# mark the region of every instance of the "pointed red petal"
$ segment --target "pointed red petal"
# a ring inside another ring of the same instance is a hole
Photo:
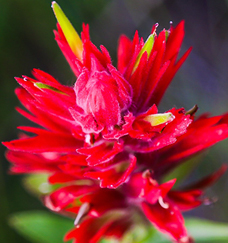
[[[188,236],[186,229],[184,225],[184,220],[181,214],[177,208],[171,204],[170,203],[168,208],[164,208],[158,203],[153,205],[143,202],[142,204],[142,208],[144,212],[147,217],[156,228],[160,231],[170,236],[175,240],[180,243],[183,242],[190,243],[192,242],[190,238]]]
[[[113,166],[109,169],[98,171],[88,172],[84,174],[86,177],[100,180],[100,187],[103,188],[107,187],[108,188],[114,188],[114,189],[118,187],[126,181],[134,169],[136,165],[136,157],[132,156],[129,162],[127,162],[128,165],[126,168],[126,162],[127,161],[121,162]],[[124,170],[118,171],[120,166],[121,167],[125,165],[126,169]]]

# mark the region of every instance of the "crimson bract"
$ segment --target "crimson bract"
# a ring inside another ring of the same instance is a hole
[[[213,174],[190,186],[177,190],[172,189],[176,179],[162,181],[164,175],[184,162],[190,157],[218,142],[228,137],[228,114],[214,117],[202,116],[195,119],[196,106],[189,111],[173,108],[160,114],[157,107],[164,93],[175,74],[190,53],[190,49],[178,60],[178,55],[184,36],[184,21],[180,22],[175,28],[171,26],[169,30],[162,30],[157,36],[155,23],[146,42],[136,32],[132,41],[124,35],[119,38],[117,67],[113,66],[109,53],[102,45],[99,49],[90,41],[89,26],[84,24],[80,38],[58,5],[53,1],[52,6],[58,22],[55,38],[60,48],[70,65],[76,77],[74,86],[65,86],[48,74],[38,69],[33,70],[34,79],[26,76],[16,79],[21,87],[16,89],[16,94],[26,110],[17,107],[17,111],[40,127],[19,127],[19,129],[33,135],[22,134],[19,139],[3,143],[8,148],[7,157],[12,164],[11,173],[49,173],[49,183],[62,186],[45,197],[44,203],[49,209],[74,218],[76,227],[66,234],[65,240],[73,239],[77,243],[95,243],[104,237],[115,237],[119,239],[138,222],[133,215],[138,214],[145,223],[149,222],[160,231],[168,235],[173,242],[190,243],[194,240],[188,235],[181,212],[195,208],[203,203],[203,189],[218,179],[225,172],[225,165]]]

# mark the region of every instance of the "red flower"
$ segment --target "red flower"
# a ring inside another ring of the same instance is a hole
[[[19,129],[36,135],[21,134],[19,139],[3,144],[8,148],[7,157],[12,164],[11,173],[50,173],[49,182],[53,184],[57,183],[63,186],[45,197],[44,204],[51,210],[75,217],[76,228],[66,235],[65,240],[74,239],[77,243],[97,242],[103,237],[114,236],[119,239],[136,223],[132,212],[141,212],[157,229],[170,236],[173,241],[181,243],[189,243],[193,241],[186,231],[181,211],[194,208],[203,203],[203,189],[218,179],[226,169],[225,165],[217,172],[198,183],[182,190],[172,190],[175,180],[159,183],[165,174],[195,154],[228,137],[228,114],[210,118],[205,115],[195,120],[196,107],[188,112],[183,109],[172,109],[164,113],[158,113],[157,106],[176,72],[188,56],[190,49],[177,61],[177,57],[184,37],[184,21],[180,22],[176,27],[161,31],[159,35],[156,34],[157,25],[153,26],[151,33],[146,42],[136,33],[132,41],[125,36],[121,36],[118,48],[118,63],[116,69],[112,64],[108,51],[102,46],[98,50],[90,40],[88,25],[84,25],[80,38],[57,4],[53,1],[53,8],[58,21],[55,38],[77,78],[73,87],[64,86],[48,74],[36,69],[33,70],[34,79],[25,76],[16,79],[22,87],[16,89],[16,94],[27,111],[17,108],[18,112],[41,127],[19,127]]]

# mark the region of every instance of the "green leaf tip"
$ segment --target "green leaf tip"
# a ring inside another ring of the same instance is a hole
[[[175,117],[171,112],[166,112],[168,113],[162,113],[149,115],[143,119],[146,120],[144,121],[150,122],[152,126],[155,126],[163,124],[167,122],[169,122],[176,118]]]
[[[67,95],[67,94],[61,91],[56,88],[46,84],[39,82],[37,82],[33,84],[35,85],[35,86],[40,89],[47,89],[61,94],[66,95]]]
[[[152,34],[150,34],[141,50],[138,55],[136,59],[136,60],[132,73],[134,73],[137,68],[139,64],[143,54],[146,52],[147,52],[147,57],[148,59],[150,55],[154,44],[154,39],[156,34],[155,32]]]
[[[80,61],[82,58],[83,47],[81,39],[76,31],[64,13],[59,5],[54,1],[53,1],[51,6],[55,15],[56,18],[60,26],[69,45],[72,51]]]

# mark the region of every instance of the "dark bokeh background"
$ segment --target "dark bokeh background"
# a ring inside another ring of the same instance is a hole
[[[228,1],[222,0],[143,0],[59,0],[58,2],[77,30],[81,31],[81,22],[90,23],[91,35],[92,39],[97,46],[103,44],[109,49],[115,63],[116,48],[119,34],[124,33],[131,38],[137,28],[141,36],[147,37],[154,23],[159,22],[160,24],[158,31],[165,27],[169,29],[169,21],[172,20],[175,26],[180,20],[185,19],[186,33],[182,49],[182,53],[190,46],[194,47],[193,51],[175,78],[167,92],[160,107],[161,112],[173,107],[184,107],[189,110],[195,103],[200,107],[198,114],[206,112],[216,115],[226,112],[228,107]],[[71,71],[54,41],[52,31],[55,27],[56,22],[51,9],[51,0],[0,0],[0,58],[1,62],[0,69],[0,139],[4,141],[16,138],[17,134],[16,126],[28,123],[25,119],[15,112],[14,107],[19,104],[14,94],[14,90],[17,84],[13,76],[30,75],[31,68],[39,68],[51,74],[63,83],[70,84],[74,83],[74,77]],[[0,145],[0,242],[24,243],[28,242],[11,229],[7,224],[7,217],[16,212],[33,209],[43,209],[41,203],[24,189],[21,182],[22,176],[8,176],[7,171],[9,166],[4,157],[5,148]],[[190,214],[206,218],[228,222],[228,210],[227,206],[228,194],[228,173],[207,193],[212,197],[218,195],[219,201],[213,205],[201,207]],[[228,163],[227,140],[212,148],[209,152],[205,153],[200,164],[190,175],[190,180],[196,179],[213,171],[223,163]]]

